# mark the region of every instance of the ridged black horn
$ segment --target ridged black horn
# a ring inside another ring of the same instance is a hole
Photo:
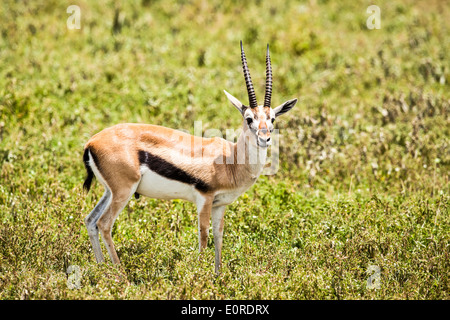
[[[269,45],[267,45],[266,60],[266,86],[265,90],[264,107],[270,107],[271,103],[272,87],[272,72],[270,56],[269,49]]]
[[[242,41],[240,41],[241,51],[241,56],[243,68],[244,75],[248,93],[249,100],[249,104],[251,108],[253,108],[258,107],[255,93],[251,79],[250,74],[248,67],[247,62],[242,43]]]

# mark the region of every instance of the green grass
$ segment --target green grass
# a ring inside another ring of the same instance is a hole
[[[444,2],[436,1],[338,1],[286,1],[279,5],[269,1],[141,1],[120,4],[109,1],[41,1],[29,2],[2,1],[0,11],[0,299],[449,299],[450,244],[449,189],[450,147],[450,12]],[[82,189],[85,172],[82,160],[83,144],[96,132],[120,122],[150,123],[193,131],[194,121],[201,120],[205,129],[238,129],[242,118],[226,100],[223,88],[246,102],[245,84],[241,71],[239,42],[242,38],[260,102],[264,91],[265,45],[270,43],[274,77],[273,105],[295,97],[301,98],[296,107],[276,123],[282,134],[279,171],[274,176],[265,176],[226,210],[222,274],[215,278],[213,239],[199,260],[195,209],[192,203],[141,198],[131,200],[114,225],[113,236],[122,265],[96,264],[83,220],[103,194],[98,182],[88,195]],[[68,30],[66,8],[73,3],[81,6],[81,30]],[[381,30],[366,29],[367,7],[374,3],[381,8]],[[66,270],[71,265],[81,268],[80,289],[69,289]],[[372,264],[380,268],[380,289],[367,288],[368,270]]]

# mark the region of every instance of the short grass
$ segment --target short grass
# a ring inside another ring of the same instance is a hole
[[[449,189],[450,148],[450,12],[444,1],[264,1],[169,1],[148,0],[120,3],[111,1],[6,1],[0,4],[0,299],[449,299],[450,244]],[[223,88],[246,102],[246,90],[241,72],[239,42],[242,38],[260,101],[264,90],[265,44],[270,43],[274,74],[274,105],[298,96],[300,103],[276,123],[282,135],[280,147],[280,167],[276,175],[262,176],[249,191],[227,208],[222,274],[215,278],[213,239],[200,259],[198,252],[195,208],[191,203],[143,198],[131,200],[114,225],[113,236],[122,265],[96,265],[83,220],[103,194],[98,182],[87,195],[81,188],[85,173],[82,161],[83,145],[91,136],[105,127],[122,122],[152,123],[193,132],[194,121],[202,121],[202,129],[239,129],[241,117],[225,99]],[[381,30],[370,30],[366,28],[367,7],[373,3],[381,8]],[[81,30],[68,30],[66,8],[73,3],[81,8]],[[372,265],[379,271],[371,275],[380,279],[378,290],[367,285]],[[77,266],[79,283],[73,281],[75,273],[66,274],[69,266]]]

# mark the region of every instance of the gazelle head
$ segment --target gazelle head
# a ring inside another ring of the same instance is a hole
[[[241,40],[241,58],[243,67],[243,71],[249,99],[249,106],[244,105],[236,98],[224,90],[227,97],[230,101],[241,113],[245,121],[244,124],[244,132],[248,128],[251,132],[250,136],[252,141],[261,148],[265,148],[271,145],[271,133],[274,129],[273,123],[278,116],[285,113],[295,106],[297,99],[289,100],[273,109],[271,107],[272,85],[272,70],[269,49],[269,45],[267,45],[266,60],[266,83],[264,103],[263,105],[258,105],[249,70],[243,46]]]

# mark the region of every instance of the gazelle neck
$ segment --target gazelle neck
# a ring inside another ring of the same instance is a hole
[[[243,121],[243,130],[237,141],[235,145],[237,156],[236,155],[237,163],[240,168],[240,174],[246,176],[248,175],[251,180],[258,178],[262,171],[266,162],[267,152],[267,148],[262,148],[257,146],[256,140],[251,140],[255,138],[251,132],[246,122],[247,121]]]

